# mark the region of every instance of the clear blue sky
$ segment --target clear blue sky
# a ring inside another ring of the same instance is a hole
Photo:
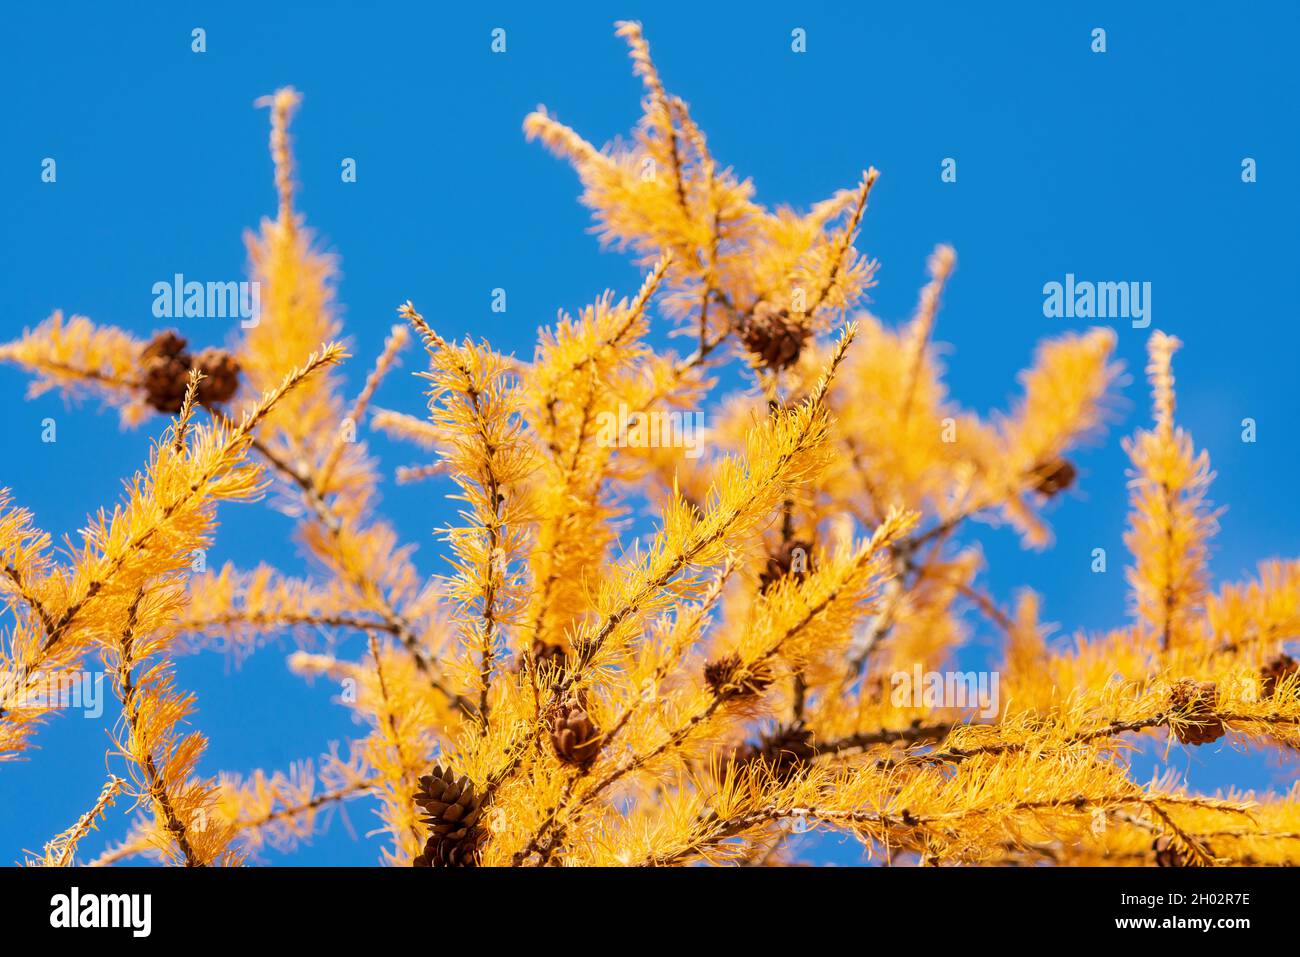
[[[718,158],[755,180],[761,202],[807,205],[855,182],[868,163],[882,170],[859,245],[882,262],[871,309],[891,320],[908,315],[935,242],[953,243],[960,259],[939,321],[955,397],[979,411],[1006,405],[1037,340],[1087,323],[1042,316],[1042,284],[1063,278],[1151,281],[1154,324],[1186,341],[1176,360],[1181,420],[1213,457],[1216,501],[1229,505],[1212,560],[1219,578],[1240,578],[1262,557],[1300,553],[1300,511],[1294,494],[1296,398],[1297,122],[1294,51],[1300,14],[1296,5],[1074,4],[691,4],[498,5],[490,14],[426,4],[20,4],[6,11],[0,57],[5,106],[0,229],[1,335],[8,340],[58,308],[149,335],[153,283],[181,272],[198,279],[241,279],[245,256],[240,234],[274,209],[265,115],[252,100],[288,83],[306,94],[295,128],[302,210],[343,264],[340,298],[356,356],[348,379],[357,389],[399,302],[412,297],[445,334],[484,334],[500,347],[530,356],[535,329],[610,287],[628,294],[640,277],[624,256],[599,251],[571,169],[522,139],[521,118],[539,102],[600,144],[634,123],[641,94],[612,21],[640,18],[666,84],[690,103]],[[1124,416],[1103,444],[1081,456],[1082,486],[1053,512],[1057,543],[1044,553],[1021,553],[1009,533],[985,533],[989,588],[1004,599],[1023,583],[1046,594],[1045,617],[1070,630],[1119,624],[1125,613],[1122,533],[1126,504],[1121,436],[1148,418],[1142,371],[1145,333],[1118,322],[1119,349],[1133,375]],[[25,375],[1,367],[0,479],[55,537],[75,532],[145,458],[151,431],[124,432],[92,402],[69,408],[54,394],[24,403]],[[322,683],[308,687],[286,672],[284,647],[263,650],[236,672],[216,654],[181,661],[181,682],[198,693],[199,725],[212,739],[203,770],[278,768],[359,732]],[[106,725],[73,714],[44,727],[29,760],[0,767],[0,862],[37,847],[87,808],[102,782]],[[226,510],[210,561],[299,567],[283,518],[250,505]],[[441,571],[430,532],[448,513],[428,486],[389,486],[382,507],[415,542],[422,571]],[[1258,759],[1203,750],[1175,756],[1196,786],[1285,784],[1289,774]],[[363,805],[351,806],[355,839],[342,820],[288,863],[372,863],[376,858],[375,821]],[[378,403],[419,412],[416,386],[403,375],[386,383]],[[217,320],[190,320],[181,330],[198,344],[218,344],[231,332]],[[979,624],[964,662],[984,661],[995,651],[991,631]],[[367,435],[389,471],[413,454]],[[1107,575],[1089,573],[1089,553],[1100,545],[1112,556]],[[831,842],[820,859],[855,862],[858,850]],[[58,443],[39,442],[43,417],[58,419]],[[507,29],[508,53],[489,53],[489,32]],[[492,288],[508,289],[508,313],[489,311]],[[1258,443],[1240,442],[1240,420],[1258,420]],[[807,54],[790,53],[792,28],[807,29]],[[358,182],[340,182],[341,158],[357,159]],[[40,182],[42,158],[57,159],[57,184]],[[958,160],[958,182],[940,182],[942,158]],[[1258,183],[1241,183],[1242,158],[1258,161]],[[1107,29],[1107,53],[1090,52],[1092,28]],[[192,28],[207,30],[207,53],[190,52]],[[123,829],[119,816],[85,850]]]

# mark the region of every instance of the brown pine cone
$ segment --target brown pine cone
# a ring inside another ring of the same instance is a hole
[[[147,344],[141,354],[141,360],[147,360],[157,357],[172,358],[181,356],[186,353],[187,340],[179,335],[173,330],[168,330],[155,334],[154,338]]]
[[[568,656],[565,649],[561,644],[548,642],[541,639],[534,639],[530,650],[519,657],[518,670],[522,671],[529,663],[540,670],[552,669],[557,671],[563,670]]]
[[[457,777],[451,769],[436,764],[430,774],[419,778],[419,789],[414,796],[415,803],[429,815],[422,819],[430,831],[423,852],[414,859],[413,865],[419,867],[464,867],[477,865],[477,854],[486,835],[478,823],[482,808],[482,799],[478,797],[466,776]]]
[[[557,708],[551,718],[551,738],[557,757],[563,762],[581,767],[588,765],[595,759],[601,748],[602,735],[578,697],[570,697]]]
[[[1280,653],[1261,667],[1262,690],[1265,697],[1273,697],[1282,681],[1300,670],[1300,662],[1285,653]]]
[[[223,350],[205,349],[196,358],[186,350],[187,340],[170,329],[155,335],[141,353],[141,380],[148,404],[158,411],[174,415],[181,410],[188,383],[191,368],[197,366],[204,376],[198,386],[196,398],[200,404],[209,405],[226,402],[234,395],[238,387],[239,366],[233,356]]]
[[[140,356],[142,367],[141,381],[146,393],[148,404],[158,411],[173,414],[180,411],[188,384],[191,358],[186,349],[186,339],[169,330],[158,334],[147,344]]]
[[[787,368],[797,360],[811,334],[811,326],[800,317],[792,317],[786,309],[779,309],[766,302],[760,302],[741,326],[740,333],[745,347],[762,361],[769,369],[776,370]]]
[[[801,581],[811,569],[812,544],[802,540],[792,540],[783,543],[776,553],[769,556],[765,568],[760,574],[760,592],[765,593],[780,580],[788,575],[792,575],[797,581]]]
[[[746,765],[762,759],[779,781],[786,781],[805,765],[815,754],[812,732],[801,721],[790,725],[783,725],[762,736],[758,744],[745,746],[738,751],[735,759],[737,764]]]
[[[208,406],[227,402],[234,396],[239,384],[239,365],[232,355],[222,350],[210,348],[200,352],[196,358],[196,363],[204,377],[198,385],[197,398],[201,404]]]
[[[1186,856],[1170,837],[1162,835],[1156,838],[1152,846],[1157,866],[1162,867],[1183,867],[1187,866]]]
[[[743,666],[740,656],[733,653],[705,664],[704,671],[705,681],[716,696],[723,698],[748,697],[760,694],[772,684],[773,678],[764,671],[752,672]]]
[[[1215,712],[1217,700],[1217,684],[1212,681],[1197,682],[1191,679],[1183,678],[1174,683],[1170,692],[1170,706],[1183,720],[1171,726],[1178,740],[1184,744],[1199,745],[1213,742],[1224,736],[1226,728]]]
[[[1049,498],[1056,495],[1072,486],[1077,477],[1077,471],[1074,465],[1066,459],[1057,459],[1043,462],[1033,468],[1032,475],[1036,480],[1035,488],[1039,493]]]

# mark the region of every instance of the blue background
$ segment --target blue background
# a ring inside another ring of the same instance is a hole
[[[528,358],[537,328],[610,288],[628,295],[641,277],[625,256],[599,251],[571,169],[522,137],[521,119],[540,102],[598,145],[632,128],[642,92],[612,21],[641,18],[665,84],[691,104],[716,156],[756,182],[760,202],[807,205],[855,182],[868,163],[882,170],[858,246],[882,261],[871,309],[891,321],[910,314],[934,243],[953,243],[960,258],[939,322],[955,398],[980,411],[1007,406],[1036,340],[1088,323],[1042,317],[1042,284],[1072,271],[1079,279],[1151,281],[1154,324],[1186,341],[1176,360],[1181,420],[1213,457],[1216,501],[1230,505],[1211,560],[1217,578],[1241,578],[1262,557],[1295,555],[1300,512],[1295,503],[1297,122],[1293,59],[1299,16],[1296,5],[1095,4],[680,4],[655,2],[539,10],[521,3],[467,14],[442,5],[304,4],[12,5],[0,33],[5,146],[0,156],[0,338],[11,339],[58,308],[149,335],[153,283],[178,271],[198,280],[243,278],[242,231],[275,212],[265,113],[252,100],[290,83],[306,95],[294,129],[302,211],[343,265],[339,294],[356,358],[347,368],[350,393],[358,389],[400,302],[412,297],[445,335],[477,334]],[[1055,546],[1024,554],[1009,531],[984,532],[988,587],[1004,601],[1023,583],[1046,594],[1044,615],[1067,632],[1119,625],[1126,614],[1122,537],[1127,497],[1119,436],[1148,421],[1142,332],[1118,322],[1120,352],[1132,374],[1122,415],[1104,443],[1080,456],[1081,486],[1054,510]],[[160,424],[126,433],[92,401],[68,408],[56,394],[25,402],[26,374],[0,367],[0,479],[55,537],[77,532],[88,512],[116,500]],[[288,675],[283,642],[235,668],[215,653],[181,660],[180,680],[198,694],[198,724],[212,740],[203,771],[279,768],[362,731],[331,698],[334,689]],[[0,861],[38,847],[88,807],[103,781],[106,724],[69,714],[42,728],[26,760],[0,767]],[[284,519],[260,506],[227,507],[209,562],[301,568]],[[431,533],[449,514],[439,487],[387,483],[382,508],[419,547],[421,571],[442,572]],[[1292,771],[1224,748],[1170,753],[1195,787],[1287,785]],[[372,863],[379,843],[367,806],[355,805],[308,848],[274,863]],[[385,383],[376,404],[420,412],[417,385],[401,374]],[[962,660],[970,666],[996,655],[996,635],[972,615],[976,633]],[[819,861],[860,861],[857,845],[823,837],[808,850]],[[231,335],[221,320],[186,320],[181,331],[203,346]],[[419,454],[366,435],[388,471]],[[1088,572],[1093,547],[1108,549],[1109,573]],[[58,419],[58,443],[39,442],[43,417]],[[508,30],[508,53],[492,55],[489,32]],[[490,312],[492,288],[508,290],[508,313]],[[958,159],[958,182],[940,182],[942,158]],[[357,159],[358,182],[340,182],[341,158]],[[1240,421],[1258,420],[1258,443],[1240,442]],[[792,28],[807,29],[807,54],[790,52]],[[207,29],[207,53],[191,53],[191,28]],[[1256,158],[1259,182],[1242,184],[1241,160]],[[1107,29],[1108,52],[1090,52],[1090,31]],[[40,182],[45,156],[58,160],[57,184]],[[83,851],[124,830],[120,814]]]

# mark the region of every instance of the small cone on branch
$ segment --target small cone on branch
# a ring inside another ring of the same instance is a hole
[[[811,565],[812,546],[809,542],[801,540],[791,540],[782,544],[776,553],[769,556],[765,568],[760,574],[760,592],[765,593],[779,581],[787,576],[792,576],[799,582],[812,570]]]
[[[478,824],[482,809],[482,800],[475,792],[467,777],[463,775],[458,778],[450,768],[435,764],[430,774],[419,777],[419,789],[414,796],[415,803],[429,815],[421,820],[430,828],[423,852],[413,860],[415,867],[459,867],[476,866],[478,852],[486,834]]]
[[[1182,744],[1200,745],[1213,742],[1224,736],[1227,729],[1215,711],[1217,700],[1217,684],[1212,681],[1198,682],[1186,678],[1176,681],[1170,691],[1170,706],[1182,719],[1170,725],[1174,733]]]
[[[602,735],[579,698],[570,697],[557,708],[551,718],[551,739],[557,756],[562,762],[580,767],[588,766],[600,752]]]
[[[141,353],[141,359],[146,361],[155,357],[170,358],[180,356],[186,352],[187,339],[178,335],[174,330],[167,330],[155,335]]]
[[[1265,697],[1273,697],[1276,693],[1279,685],[1287,678],[1295,674],[1300,668],[1300,662],[1285,653],[1280,653],[1261,667],[1262,690]],[[1300,685],[1296,690],[1300,693]]]
[[[187,340],[171,329],[155,335],[140,354],[141,381],[149,405],[160,412],[174,414],[180,411],[187,388],[190,369],[196,366],[203,374],[196,393],[198,402],[206,406],[225,402],[232,398],[238,387],[239,366],[234,357],[221,349],[205,349],[196,358],[186,350]]]
[[[547,642],[537,637],[532,643],[530,650],[519,657],[518,670],[522,671],[526,666],[531,665],[540,671],[548,669],[562,670],[566,664],[567,656],[565,648],[557,643]]]
[[[142,375],[141,380],[146,393],[148,404],[158,411],[171,414],[179,412],[182,406],[188,383],[188,376],[191,366],[189,353],[185,351],[186,339],[169,330],[158,334],[149,342],[141,353]]]
[[[761,671],[752,672],[744,666],[739,656],[733,653],[705,664],[704,671],[705,681],[714,694],[721,698],[731,698],[750,697],[760,694],[772,684],[773,679],[771,675]]]
[[[232,355],[222,350],[208,348],[199,353],[195,361],[205,378],[199,381],[197,398],[200,403],[208,406],[227,402],[233,397],[238,388],[239,365]]]
[[[1162,867],[1188,867],[1186,857],[1182,851],[1169,836],[1163,835],[1156,838],[1152,846],[1157,866]]]
[[[736,753],[736,764],[746,765],[759,760],[764,761],[778,781],[787,781],[816,754],[812,732],[801,721],[790,725],[783,725],[762,736],[758,744],[745,746]]]
[[[1067,460],[1059,458],[1042,463],[1035,467],[1032,473],[1036,481],[1034,487],[1038,492],[1046,497],[1050,498],[1071,487],[1077,477],[1077,470],[1073,464]]]
[[[774,371],[784,369],[796,362],[811,335],[811,327],[802,317],[791,316],[788,310],[777,308],[766,302],[760,302],[742,324],[740,330],[741,338],[747,350],[760,359],[765,366]]]

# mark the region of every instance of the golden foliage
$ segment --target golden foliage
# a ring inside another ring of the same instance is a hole
[[[876,269],[855,247],[877,171],[804,212],[758,205],[752,184],[717,163],[685,103],[665,89],[638,23],[618,24],[647,95],[630,140],[598,149],[541,108],[524,119],[525,133],[574,165],[603,241],[636,252],[646,279],[630,299],[607,293],[540,333],[530,362],[498,354],[485,342],[444,340],[408,301],[357,397],[348,400],[336,375],[334,272],[295,210],[289,124],[301,98],[289,88],[267,97],[279,211],[248,238],[251,276],[262,284],[264,309],[235,349],[247,383],[240,415],[197,420],[195,373],[185,403],[114,511],[98,513],[62,561],[27,512],[0,492],[0,588],[13,621],[0,638],[0,759],[19,756],[54,705],[30,693],[46,675],[73,675],[91,653],[102,656],[121,706],[110,761],[120,767],[89,811],[29,862],[62,865],[121,793],[142,812],[97,865],[140,855],[184,865],[229,864],[308,841],[343,801],[366,801],[378,816],[385,864],[638,865],[788,861],[810,827],[851,833],[873,857],[929,863],[1297,864],[1300,793],[1193,795],[1167,773],[1137,782],[1128,755],[1145,738],[1192,748],[1222,738],[1249,748],[1300,751],[1300,675],[1285,646],[1300,630],[1300,561],[1264,561],[1255,580],[1212,588],[1205,561],[1216,518],[1205,503],[1210,463],[1174,421],[1173,339],[1157,332],[1148,341],[1155,424],[1130,439],[1133,620],[1105,634],[1055,641],[1029,591],[1007,613],[979,585],[983,565],[970,520],[1005,521],[1033,548],[1050,541],[1044,508],[1077,479],[1071,452],[1104,428],[1120,374],[1111,329],[1063,335],[1039,346],[1011,409],[982,418],[949,398],[934,333],[956,252],[938,246],[914,316],[897,328],[858,310]],[[272,773],[202,775],[203,734],[188,728],[195,701],[174,680],[175,656],[210,644],[243,656],[284,632],[325,647],[291,653],[291,670],[337,684],[363,733],[320,759]],[[142,421],[137,341],[125,332],[57,313],[0,352],[33,373],[33,389],[97,395]],[[429,581],[396,530],[374,512],[378,474],[356,432],[369,413],[371,425],[431,455],[397,477],[450,481],[460,510],[441,534],[451,572]],[[213,539],[218,504],[253,499],[270,486],[315,568],[310,578],[291,578],[268,566],[189,573],[190,556]],[[899,694],[901,679],[951,666],[974,611],[1004,633],[1001,697]],[[427,415],[369,407],[411,334],[426,347]],[[687,356],[653,347],[649,339],[656,307],[693,341]],[[747,390],[716,397],[713,375],[730,350]],[[633,516],[648,508],[655,527],[640,535]],[[343,638],[364,634],[364,652],[349,653]]]
[[[62,312],[57,310],[33,330],[25,330],[20,340],[0,346],[0,358],[23,365],[35,374],[28,395],[34,397],[52,389],[60,389],[65,395],[92,394],[119,408],[124,424],[136,424],[147,414],[139,390],[136,358],[145,345],[121,329],[96,325],[87,317],[75,316],[65,322]]]
[[[1215,516],[1205,504],[1205,492],[1212,478],[1207,453],[1196,454],[1189,434],[1174,425],[1174,384],[1171,362],[1179,341],[1158,331],[1151,336],[1149,374],[1153,393],[1155,428],[1141,431],[1124,445],[1135,467],[1131,483],[1132,514],[1125,540],[1136,561],[1129,576],[1139,616],[1159,636],[1162,649],[1185,643],[1206,593],[1206,546],[1216,529]]]

